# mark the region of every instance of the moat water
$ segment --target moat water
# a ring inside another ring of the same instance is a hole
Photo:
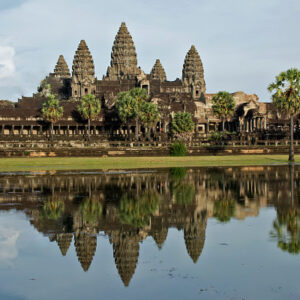
[[[300,263],[300,166],[273,166],[269,167],[199,168],[181,168],[154,170],[101,172],[71,172],[28,174],[0,174],[0,299],[218,299],[300,299],[299,275]]]

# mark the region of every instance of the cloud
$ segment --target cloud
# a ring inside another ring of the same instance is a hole
[[[9,79],[13,77],[15,73],[15,65],[14,61],[15,51],[13,47],[7,46],[0,46],[0,79]]]
[[[0,230],[0,261],[3,262],[10,263],[18,256],[18,252],[16,244],[18,239],[20,235],[20,232],[14,229],[9,228],[4,226],[2,227],[1,225]]]

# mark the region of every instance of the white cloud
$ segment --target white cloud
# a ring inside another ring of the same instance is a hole
[[[14,61],[15,51],[13,47],[7,46],[0,46],[0,79],[9,79],[14,76],[15,72],[15,65]]]
[[[0,230],[0,262],[3,262],[10,263],[18,256],[18,252],[16,244],[18,239],[20,235],[20,232],[14,229],[3,226],[3,228],[1,225]]]

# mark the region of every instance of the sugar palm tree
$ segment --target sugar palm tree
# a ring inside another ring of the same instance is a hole
[[[135,135],[137,141],[138,139],[138,135],[139,121],[141,117],[141,108],[143,104],[147,99],[148,97],[147,92],[145,89],[141,88],[134,88],[129,91],[130,96],[136,101],[137,105],[137,114],[135,118],[136,124]]]
[[[91,120],[94,120],[100,113],[101,109],[101,105],[99,99],[97,99],[94,95],[88,94],[89,95],[85,95],[81,98],[80,103],[77,108],[80,114],[83,119],[88,120],[88,139],[90,139],[90,126]]]
[[[47,100],[43,103],[42,110],[41,109],[42,113],[43,119],[51,124],[51,139],[53,139],[53,129],[54,123],[55,123],[60,119],[62,118],[63,114],[63,108],[60,104],[58,99],[55,98],[55,95],[51,94],[50,95]]]
[[[293,143],[294,129],[294,117],[300,110],[300,70],[293,68],[283,72],[282,72],[276,77],[274,82],[269,85],[268,90],[272,93],[272,97],[273,103],[277,106],[278,110],[282,111],[288,114],[290,118],[290,140],[289,161],[294,163],[294,147]]]
[[[222,131],[224,131],[225,127],[225,121],[229,119],[228,118],[234,114],[235,107],[235,103],[231,94],[227,92],[223,91],[219,91],[213,98],[212,101],[212,107],[213,111],[217,117],[221,118],[222,122]]]
[[[143,102],[141,106],[140,113],[140,119],[142,123],[146,126],[148,131],[147,136],[148,134],[148,140],[150,140],[150,132],[151,128],[159,119],[159,113],[157,107],[158,106],[153,103],[147,102]]]
[[[117,109],[119,117],[122,122],[126,124],[127,128],[127,134],[128,140],[130,140],[130,136],[129,123],[132,119],[136,118],[138,113],[138,105],[136,99],[132,97],[129,93],[130,92],[120,92],[117,97],[117,101],[116,101],[115,105]]]

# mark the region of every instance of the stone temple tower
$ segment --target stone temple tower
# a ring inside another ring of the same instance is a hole
[[[63,55],[60,55],[57,63],[54,70],[54,76],[60,78],[70,78],[70,72],[67,64],[65,60]]]
[[[123,22],[120,27],[113,44],[111,56],[111,61],[110,65],[107,70],[107,74],[104,80],[113,80],[113,81],[125,79],[135,79],[141,72],[137,65],[137,56],[135,47],[131,36],[127,28],[125,23]]]
[[[167,79],[165,71],[159,59],[157,59],[151,71],[150,75],[151,79],[155,80],[166,81]]]
[[[85,41],[82,39],[74,56],[72,71],[72,81],[71,85],[72,91],[72,98],[79,98],[87,94],[96,94],[96,84],[95,71],[93,59],[87,46]]]
[[[182,74],[182,79],[185,92],[191,92],[194,99],[199,99],[203,98],[206,91],[204,76],[204,72],[202,62],[198,53],[194,45],[192,45],[185,58]]]

